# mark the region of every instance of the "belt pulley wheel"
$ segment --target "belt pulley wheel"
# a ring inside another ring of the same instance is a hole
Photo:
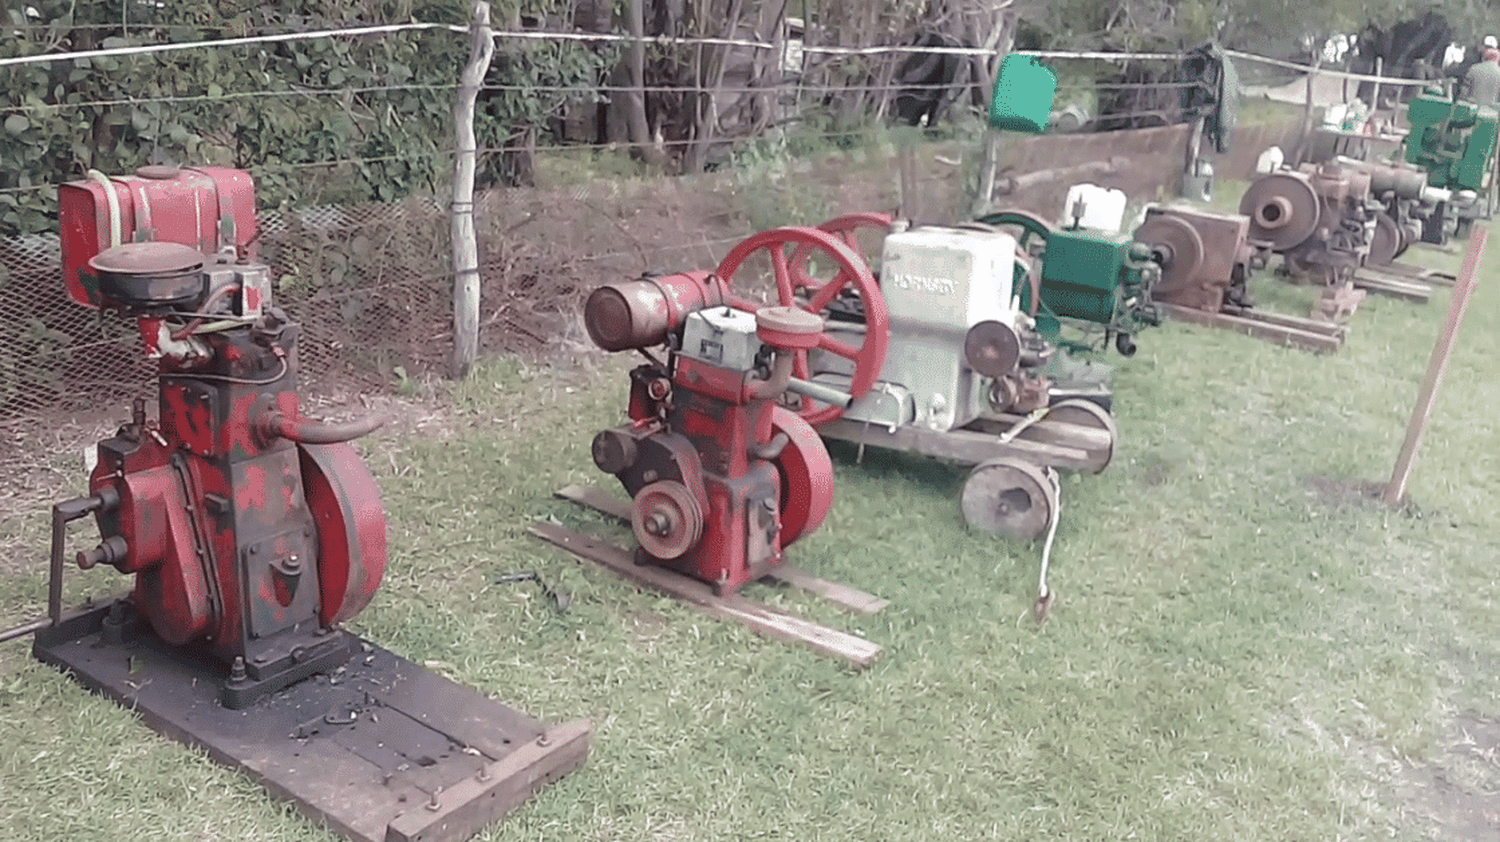
[[[772,410],[772,435],[785,434],[789,441],[773,461],[781,479],[780,513],[781,517],[780,545],[784,549],[802,536],[815,530],[821,525],[831,506],[833,495],[833,476],[831,460],[824,444],[811,425],[798,415],[783,407],[774,406]]]
[[[1018,367],[1022,351],[1022,343],[1019,335],[1012,326],[996,320],[986,320],[973,325],[966,333],[964,343],[964,355],[969,367],[983,376],[995,379],[1014,373]]]
[[[1162,266],[1161,276],[1153,291],[1155,298],[1171,300],[1174,294],[1194,284],[1202,267],[1205,251],[1201,236],[1193,225],[1181,217],[1166,213],[1157,213],[1149,216],[1133,236],[1135,240],[1148,245],[1157,261]]]
[[[1264,176],[1251,184],[1241,199],[1239,212],[1250,218],[1249,238],[1270,242],[1273,252],[1283,252],[1300,244],[1309,238],[1317,228],[1321,206],[1317,192],[1305,175],[1289,172],[1278,172]]]
[[[1365,264],[1373,266],[1385,266],[1394,261],[1404,248],[1404,233],[1394,219],[1386,211],[1377,211],[1375,218],[1375,227],[1371,239]]]
[[[831,303],[843,292],[858,296],[865,319],[865,331],[858,347],[822,334],[815,349],[853,361],[854,371],[846,390],[857,399],[871,391],[884,363],[889,340],[889,318],[883,297],[866,261],[836,235],[810,227],[787,227],[759,233],[737,244],[722,261],[716,273],[731,289],[747,287],[747,278],[735,283],[736,276],[752,257],[761,253],[768,259],[780,306],[796,307],[823,318]],[[793,256],[805,253],[804,264],[813,260],[832,268],[832,277],[808,293],[799,294],[799,285],[806,286],[792,271]],[[803,398],[799,412],[813,426],[841,417],[845,408]],[[792,374],[805,380],[809,375],[808,351],[796,350]],[[737,308],[755,312],[765,305],[731,292],[731,301]]]
[[[1075,398],[1061,401],[1051,406],[1043,422],[1065,423],[1107,432],[1109,444],[1102,448],[1088,450],[1088,459],[1082,467],[1084,471],[1093,474],[1101,473],[1110,464],[1118,437],[1117,428],[1111,415],[1094,401],[1080,398]]]
[[[327,628],[357,615],[370,601],[382,580],[387,558],[386,518],[377,484],[357,452],[349,444],[297,444],[305,497],[316,524],[318,553],[318,576],[320,592],[320,623]]]
[[[1036,258],[1044,254],[1047,241],[1055,229],[1049,222],[1032,212],[1016,209],[1007,209],[990,213],[975,220],[977,224],[996,229],[1009,228],[1014,230],[1019,255],[1029,258]],[[1021,307],[1028,315],[1035,316],[1039,312],[1041,294],[1040,262],[1030,265],[1018,259],[1015,264],[1013,280],[1014,289],[1021,299]]]
[[[631,521],[634,534],[642,548],[653,557],[668,560],[680,557],[698,543],[702,536],[703,519],[701,510],[691,493],[682,483],[672,480],[662,480],[648,484],[639,490],[633,500]]]
[[[973,469],[962,490],[961,507],[965,520],[971,528],[1025,540],[1033,540],[1045,533],[1059,506],[1058,489],[1046,469],[1020,459],[1003,457],[981,463]]]

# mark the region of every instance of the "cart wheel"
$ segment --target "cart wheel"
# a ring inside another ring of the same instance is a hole
[[[1109,435],[1109,444],[1105,448],[1088,451],[1089,458],[1085,468],[1088,473],[1095,474],[1101,473],[1110,464],[1118,437],[1117,428],[1111,415],[1096,403],[1086,399],[1074,398],[1058,402],[1051,406],[1044,420],[1071,424],[1106,431]]]
[[[1045,533],[1059,506],[1058,488],[1047,469],[1019,459],[1004,457],[981,463],[973,469],[962,490],[961,507],[966,522],[972,528],[1025,540],[1034,540]]]

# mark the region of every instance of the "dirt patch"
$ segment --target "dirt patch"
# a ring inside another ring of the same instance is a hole
[[[1387,506],[1383,499],[1385,484],[1376,481],[1310,476],[1305,480],[1314,500],[1325,508],[1330,510],[1351,507],[1372,508]],[[1423,513],[1409,497],[1394,510],[1409,516],[1419,516]]]
[[[1395,783],[1403,812],[1421,828],[1427,830],[1436,838],[1469,842],[1500,842],[1500,723],[1462,714],[1452,722],[1446,736],[1447,750],[1432,762],[1406,765],[1397,773]]]

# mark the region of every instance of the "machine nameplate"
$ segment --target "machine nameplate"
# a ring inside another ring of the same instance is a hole
[[[957,290],[957,282],[951,278],[947,278],[900,273],[892,273],[890,277],[893,285],[900,289],[950,296],[954,295]]]

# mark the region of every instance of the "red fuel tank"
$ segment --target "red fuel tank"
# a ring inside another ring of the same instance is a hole
[[[83,306],[98,307],[100,300],[97,283],[88,273],[87,262],[102,251],[122,243],[144,240],[180,243],[210,255],[231,244],[242,261],[252,259],[251,245],[256,233],[253,180],[247,172],[233,168],[147,166],[130,176],[107,177],[99,175],[59,187],[59,214],[62,266],[68,295]]]

